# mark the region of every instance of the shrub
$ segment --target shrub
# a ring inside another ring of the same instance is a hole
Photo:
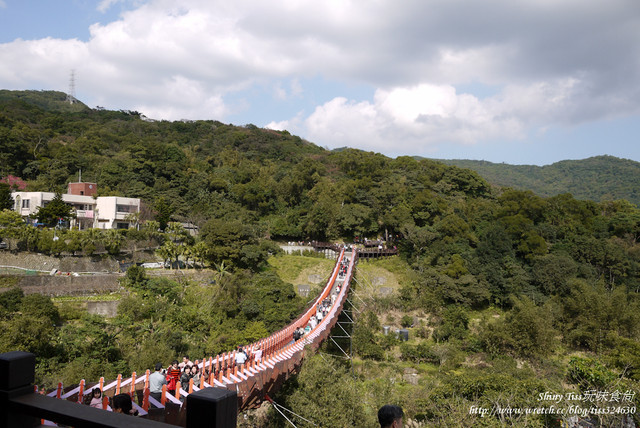
[[[410,315],[407,314],[402,317],[400,322],[401,326],[406,328],[408,327],[412,327],[413,325],[413,317]]]
[[[407,361],[414,363],[427,363],[438,364],[440,363],[440,359],[433,351],[432,347],[425,343],[421,343],[417,345],[412,345],[404,343],[400,346],[401,358],[402,360]]]

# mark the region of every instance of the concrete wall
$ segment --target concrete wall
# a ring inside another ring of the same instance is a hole
[[[110,275],[82,276],[75,277],[73,276],[25,276],[20,278],[17,285],[22,289],[25,294],[39,293],[48,296],[89,295],[94,294],[114,292],[120,289],[118,282],[120,275]]]
[[[119,269],[117,261],[109,258],[93,257],[64,257],[58,258],[39,254],[22,252],[15,254],[9,251],[3,250],[0,253],[0,266],[15,266],[33,270],[49,272],[54,268],[62,272],[117,272]]]

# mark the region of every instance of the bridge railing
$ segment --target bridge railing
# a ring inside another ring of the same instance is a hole
[[[61,400],[36,393],[33,383],[35,374],[35,354],[19,351],[0,354],[0,428],[25,428],[41,426],[46,422],[51,421],[78,428],[168,428],[176,426],[144,418],[138,418],[114,412],[108,412],[88,406],[79,405],[73,401]],[[188,408],[184,425],[188,428],[220,428],[235,425],[236,411],[225,413],[225,423],[220,423],[211,417],[211,412],[216,410],[216,403],[212,403],[210,394],[192,394],[187,404]],[[236,403],[236,393],[229,390],[221,399]]]
[[[165,384],[161,401],[156,401],[149,395],[149,369],[142,377],[133,372],[131,377],[124,379],[119,374],[117,379],[105,385],[104,378],[89,387],[83,381],[76,387],[65,392],[61,383],[55,391],[49,392],[48,396],[80,402],[95,388],[102,389],[104,397],[124,392],[133,396],[137,394],[141,398],[142,406],[136,406],[143,415],[151,406],[162,409],[167,406],[182,407],[183,402],[190,394],[212,387],[222,388],[237,392],[238,406],[239,410],[257,406],[292,374],[297,372],[303,359],[306,345],[316,350],[325,339],[336,323],[345,301],[357,256],[356,250],[354,250],[343,278],[344,282],[326,316],[302,339],[294,342],[293,333],[296,328],[306,326],[310,319],[316,312],[317,305],[329,296],[334,288],[345,256],[345,250],[341,249],[334,268],[323,290],[310,307],[287,326],[269,336],[246,346],[249,354],[260,346],[263,352],[261,360],[251,359],[244,364],[235,365],[235,350],[212,357],[197,363],[202,373],[198,385],[191,380],[186,391],[178,384],[174,395],[167,393]],[[107,408],[106,401],[102,408]]]

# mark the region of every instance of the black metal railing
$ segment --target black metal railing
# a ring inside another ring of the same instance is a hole
[[[176,427],[166,423],[107,411],[68,401],[34,393],[35,354],[19,351],[0,354],[0,428],[24,428],[41,426],[42,419],[79,428],[165,428]],[[237,393],[226,389],[206,388],[191,394],[187,397],[185,425],[188,428],[220,428],[235,427],[237,418]]]

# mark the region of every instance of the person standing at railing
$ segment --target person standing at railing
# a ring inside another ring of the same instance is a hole
[[[180,379],[181,387],[183,390],[188,391],[189,387],[189,381],[192,377],[192,375],[191,366],[185,366],[185,367]]]
[[[89,405],[92,407],[102,409],[102,391],[98,388],[94,388],[92,391],[91,399]]]
[[[183,356],[183,361],[178,365],[181,370],[183,370],[187,367],[189,367],[193,365],[193,362],[191,362],[188,355],[184,355],[186,356]]]
[[[178,361],[174,360],[171,365],[167,370],[166,380],[167,382],[167,389],[170,394],[174,395],[177,387],[177,383],[180,379],[181,371],[178,365]]]
[[[162,386],[167,384],[166,376],[162,372],[162,363],[156,363],[155,367],[155,371],[149,377],[149,386],[150,394],[155,400],[160,401],[162,394]]]
[[[193,379],[193,383],[194,385],[199,387],[201,375],[198,365],[194,364],[191,368],[191,378]]]

